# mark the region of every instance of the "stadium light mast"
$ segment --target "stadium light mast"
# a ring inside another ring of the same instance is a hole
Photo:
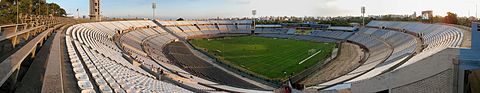
[[[256,20],[255,15],[257,14],[257,10],[252,10],[252,12],[253,18],[252,16],[253,24],[253,29],[255,32],[256,26]]]
[[[76,11],[77,13],[77,19],[80,19],[80,15],[78,7]]]
[[[362,19],[362,26],[365,26],[365,20],[364,16],[365,12],[365,6],[363,6],[361,7]]]
[[[155,20],[155,14],[156,4],[156,0],[153,0],[152,3],[152,11],[153,9],[152,14],[152,19]]]

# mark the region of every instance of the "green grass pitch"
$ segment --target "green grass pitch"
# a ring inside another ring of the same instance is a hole
[[[294,75],[319,62],[323,62],[323,60],[329,56],[336,45],[335,43],[322,43],[307,41],[303,41],[287,39],[281,39],[269,38],[250,36],[242,36],[240,37],[231,37],[208,39],[195,39],[190,41],[194,46],[207,52],[211,55],[213,55],[224,62],[246,70],[257,75],[271,79],[278,80],[285,80],[288,76],[286,75]],[[311,58],[300,64],[299,63],[310,57]],[[315,55],[312,57],[309,56]],[[286,72],[287,74],[283,73]]]

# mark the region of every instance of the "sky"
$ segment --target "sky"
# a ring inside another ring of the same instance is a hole
[[[401,15],[417,13],[418,16],[423,10],[433,10],[434,15],[438,15],[445,16],[449,12],[453,12],[460,16],[476,16],[476,4],[480,9],[480,0],[101,0],[101,15],[109,17],[152,17],[152,11],[151,7],[153,1],[157,2],[156,16],[162,18],[191,18],[242,17],[252,17],[251,10],[257,10],[257,16],[357,16],[361,15],[360,10],[361,6],[366,6],[366,15],[402,14]],[[47,0],[47,2],[54,2],[65,8],[68,14],[77,15],[76,9],[79,9],[79,13],[81,16],[88,15],[89,0]]]

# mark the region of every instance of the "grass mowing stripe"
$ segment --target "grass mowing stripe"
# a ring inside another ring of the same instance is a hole
[[[271,79],[286,79],[286,77],[283,73],[283,71],[296,74],[300,72],[306,68],[326,58],[325,55],[328,55],[335,46],[335,43],[316,43],[309,41],[304,41],[285,39],[280,39],[268,38],[249,36],[244,36],[242,37],[231,37],[211,39],[196,39],[190,41],[197,47],[204,48],[209,53],[216,56],[222,60],[226,60],[230,63],[249,70],[259,75],[267,77]],[[301,64],[297,63],[303,60],[313,54],[308,52],[312,49],[322,52],[309,59]]]

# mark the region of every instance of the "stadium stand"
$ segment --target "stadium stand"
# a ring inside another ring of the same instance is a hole
[[[450,26],[435,24],[411,23],[413,22],[397,22],[377,21],[373,21],[366,25],[368,26],[375,27],[381,27],[405,30],[409,32],[412,32],[418,35],[421,39],[423,47],[423,52],[421,52],[416,56],[415,56],[410,60],[404,64],[400,66],[400,68],[422,59],[438,52],[447,48],[448,47],[459,47],[462,41],[463,36],[463,32],[458,28]]]
[[[253,34],[260,37],[281,38],[310,41],[325,42],[347,42],[351,48],[362,48],[356,51],[355,61],[360,63],[348,65],[353,68],[332,72],[320,70],[306,81],[300,83],[308,90],[320,90],[348,84],[354,91],[373,92],[361,89],[358,85],[374,84],[379,75],[412,75],[408,73],[390,73],[397,71],[413,71],[406,68],[419,69],[425,59],[450,47],[458,47],[462,44],[463,33],[459,28],[438,24],[430,24],[407,22],[372,21],[365,28],[361,28],[356,32],[334,31],[315,30],[307,35],[296,35],[292,29],[274,28],[264,27],[255,29],[252,34],[251,20],[220,20],[198,21],[159,21],[141,20],[119,21],[84,23],[74,25],[67,28],[58,20],[53,20],[50,24],[38,25],[21,24],[1,26],[1,41],[10,39],[13,47],[23,47],[11,52],[12,56],[1,58],[7,59],[13,56],[18,56],[22,57],[4,61],[0,65],[2,69],[0,73],[3,84],[17,68],[10,64],[20,64],[32,51],[37,44],[41,45],[43,40],[56,29],[66,29],[65,42],[69,66],[71,65],[75,82],[82,93],[104,92],[108,93],[117,92],[121,93],[140,92],[173,92],[177,93],[200,92],[270,92],[260,85],[251,82],[243,77],[235,76],[238,72],[229,72],[204,59],[196,54],[187,43],[181,41],[196,38],[204,38],[245,35]],[[32,39],[17,40],[18,36],[25,35],[25,33],[37,35]],[[410,86],[403,87],[399,82],[394,91],[403,91]],[[449,75],[442,72],[449,73],[450,69],[440,68],[439,75]],[[433,75],[422,71],[422,75],[414,76],[423,78]],[[325,65],[325,68],[339,67],[337,65]],[[47,76],[59,76],[56,74],[44,74]],[[12,33],[7,31],[22,28]],[[57,70],[48,70],[47,71],[57,73]],[[55,66],[55,63],[47,63],[51,66]],[[60,47],[56,43],[53,47]],[[324,75],[333,73],[336,75]],[[26,44],[19,44],[26,41]],[[341,63],[344,65],[349,63]],[[377,90],[386,88],[378,88]]]
[[[159,24],[166,27],[166,28],[182,38],[191,38],[201,36],[213,36],[219,34],[250,34],[251,32],[250,30],[252,29],[251,25],[251,21],[239,20],[233,21],[213,20],[211,21],[159,21]]]
[[[353,34],[353,32],[349,32],[335,31],[325,31],[315,30],[317,31],[313,31],[310,35],[314,36],[318,36],[332,38],[342,39],[346,39],[347,38]]]
[[[433,48],[457,47],[461,44],[461,42],[463,35],[459,28],[454,27],[450,26],[435,24],[411,23],[413,22],[397,22],[377,21],[373,21],[366,25],[372,27],[383,27],[397,29],[402,29],[417,34],[421,37],[424,42],[424,45],[427,47],[423,50],[425,51],[429,50]]]
[[[79,86],[83,92],[98,90],[102,92],[113,92],[111,91],[120,92],[191,92],[187,90],[166,82],[160,81],[154,76],[144,70],[129,63],[123,56],[125,55],[110,39],[115,36],[116,31],[111,29],[128,29],[126,25],[130,22],[100,22],[98,23],[90,23],[80,24],[72,26],[70,30],[67,30],[66,42],[70,59],[78,81]],[[141,22],[145,26],[150,22]],[[134,26],[131,24],[127,26]],[[107,27],[105,29],[101,26]],[[140,26],[139,24],[135,26]]]
[[[178,36],[181,38],[186,38],[205,35],[226,34],[250,34],[250,21],[159,21],[160,27],[152,21],[136,20],[130,21],[121,21],[105,22],[85,23],[72,26],[67,30],[67,34],[65,38],[70,61],[73,68],[77,83],[82,92],[173,92],[218,92],[222,91],[235,92],[243,92],[247,91],[254,92],[267,92],[265,91],[251,90],[242,88],[251,87],[258,89],[251,85],[240,85],[245,83],[238,83],[244,80],[230,80],[235,77],[225,78],[222,80],[214,80],[220,77],[210,78],[206,78],[219,75],[206,75],[197,77],[198,72],[192,74],[176,65],[177,61],[172,61],[163,52],[170,52],[163,49],[170,43],[179,40]],[[194,66],[209,65],[204,63],[199,64],[200,58],[196,61],[192,61]],[[192,57],[191,53],[187,53],[183,48],[178,51],[172,51],[188,54]],[[210,72],[215,71],[222,71],[210,66]],[[170,83],[165,82],[165,80],[158,80],[162,77],[166,77]],[[219,24],[228,28],[221,31]],[[187,56],[185,55],[175,55],[178,56]],[[180,61],[184,63],[189,61]],[[209,74],[204,72],[202,74]],[[174,33],[173,35],[169,31]]]
[[[256,27],[254,33],[256,34],[260,34],[258,33],[263,34],[261,33],[266,34],[270,34],[268,33],[272,34],[276,33],[277,34],[284,34],[288,32],[289,28],[282,28],[282,26],[280,25],[256,25]]]
[[[348,32],[317,31],[312,32],[311,35],[331,38],[344,39],[345,36],[348,41],[357,43],[365,47],[369,53],[367,60],[361,66],[347,74],[311,87],[306,87],[313,89],[324,89],[333,85],[342,84],[342,83],[349,84],[353,82],[358,82],[363,80],[367,80],[378,75],[398,69],[418,61],[449,47],[459,47],[463,36],[462,32],[457,28],[449,26],[436,24],[428,24],[408,22],[372,21],[366,26],[369,28],[362,28],[357,32],[350,36],[344,35]]]

